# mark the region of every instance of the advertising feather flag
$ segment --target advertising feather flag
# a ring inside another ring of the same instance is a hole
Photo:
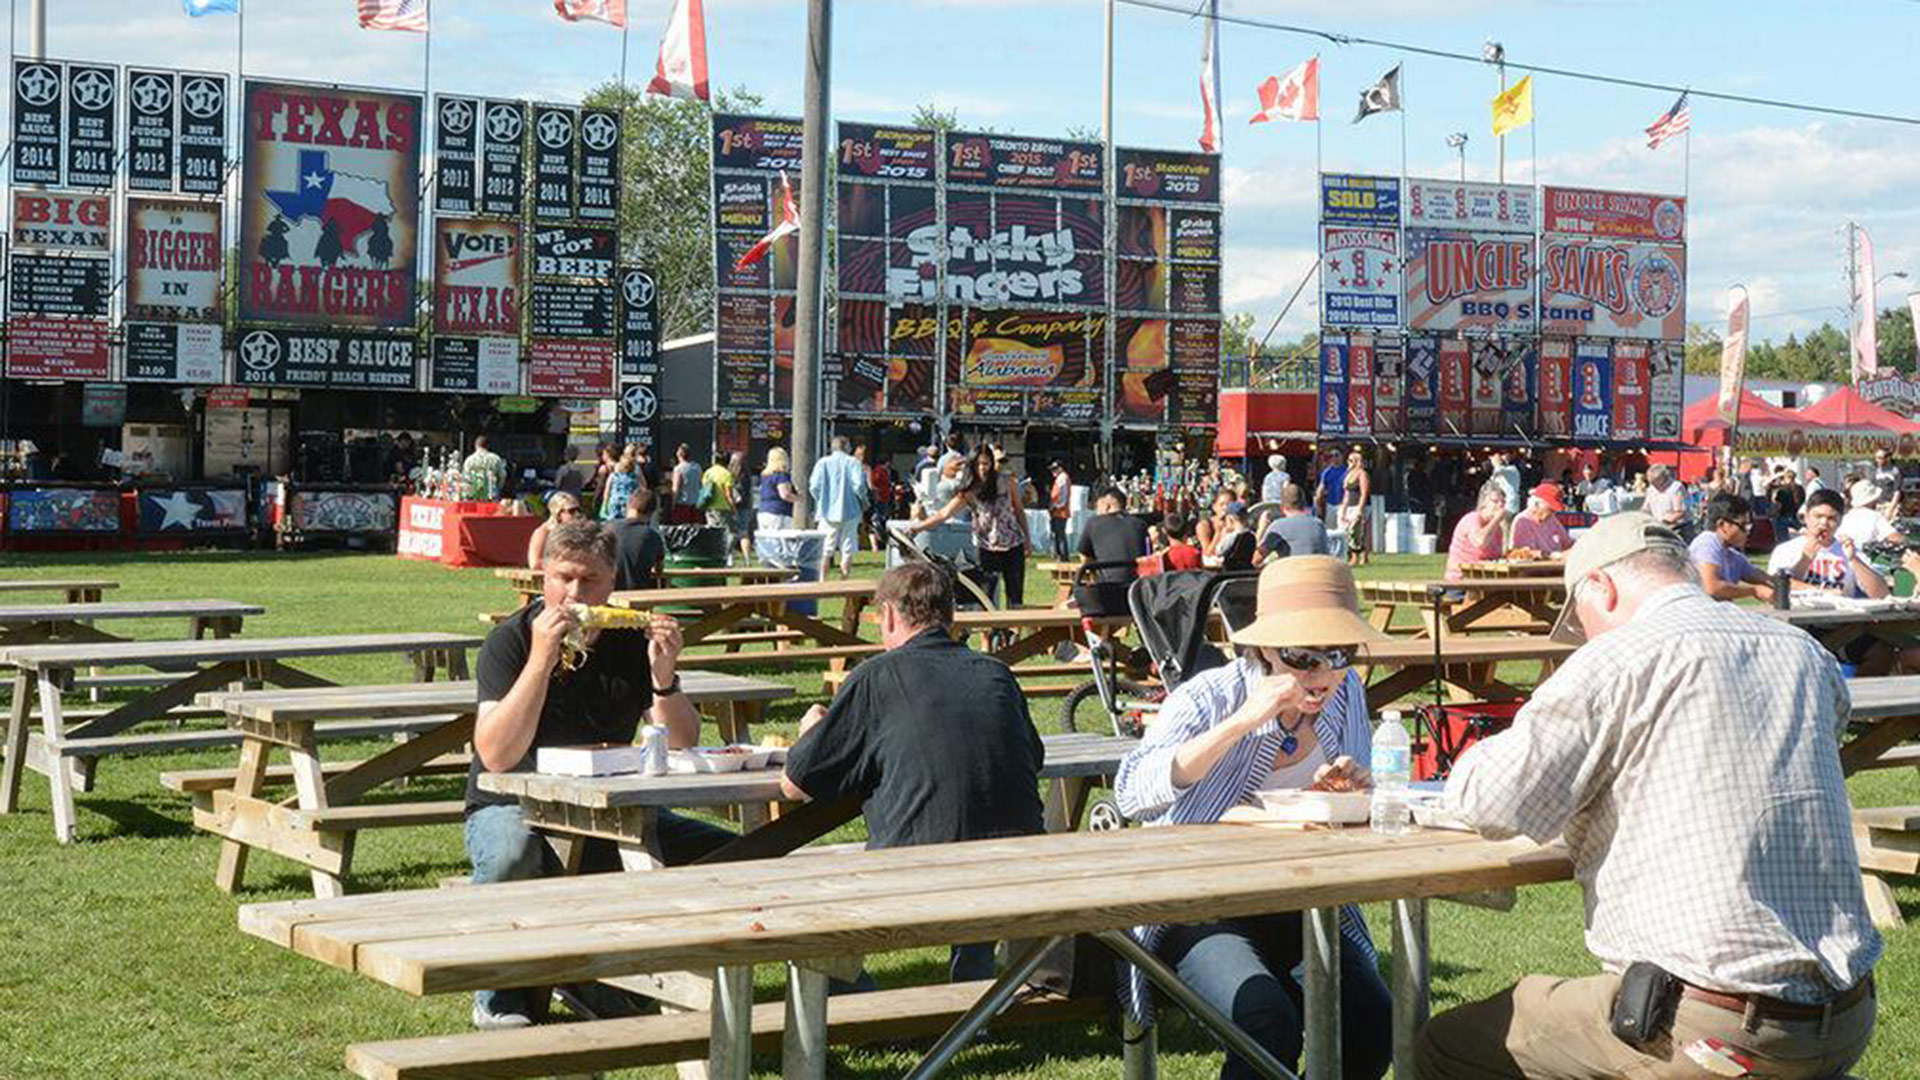
[[[569,23],[584,20],[600,21],[624,29],[627,23],[627,0],[554,0],[554,6],[558,16]]]
[[[240,0],[182,0],[184,12],[189,16],[198,18],[209,14],[226,13],[238,14],[240,10]]]
[[[1866,229],[1857,225],[1850,225],[1855,245],[1853,294],[1856,323],[1852,337],[1852,379],[1856,383],[1877,373],[1877,307],[1875,263],[1872,242]]]
[[[1683,92],[1670,109],[1645,129],[1649,149],[1657,149],[1661,143],[1688,131],[1690,126],[1690,107],[1688,103],[1689,92]]]
[[[1745,359],[1749,332],[1750,309],[1748,293],[1744,287],[1735,285],[1728,292],[1729,310],[1728,331],[1723,343],[1720,367],[1720,381],[1717,405],[1719,418],[1730,427],[1737,427],[1739,403],[1743,388]]]
[[[1513,130],[1531,123],[1534,118],[1534,111],[1531,78],[1530,74],[1492,100],[1492,128],[1494,136],[1502,136]]]
[[[1283,76],[1270,77],[1258,87],[1261,109],[1249,119],[1249,124],[1275,121],[1317,121],[1319,117],[1318,107],[1319,89],[1318,56],[1301,63]]]
[[[708,61],[704,25],[703,0],[676,0],[662,36],[655,75],[647,87],[647,92],[687,100],[710,101],[708,78]]]
[[[1216,59],[1218,32],[1218,3],[1214,0],[1203,28],[1200,80],[1203,127],[1198,143],[1202,151],[1219,152],[1221,144],[1221,117],[1219,101],[1219,77]]]
[[[1397,65],[1379,79],[1374,85],[1361,92],[1358,112],[1352,122],[1356,124],[1374,114],[1389,111],[1398,111],[1402,110],[1401,79],[1401,66]]]
[[[782,170],[780,191],[781,221],[739,258],[733,268],[738,271],[763,259],[776,243],[786,237],[797,233],[800,226],[800,217],[787,174]]]
[[[428,0],[357,0],[359,26],[365,29],[424,33],[428,31]]]

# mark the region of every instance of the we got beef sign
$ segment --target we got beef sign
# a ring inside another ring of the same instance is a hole
[[[245,89],[239,314],[241,321],[349,328],[412,327],[414,318],[418,245],[421,97],[387,92],[249,81]]]

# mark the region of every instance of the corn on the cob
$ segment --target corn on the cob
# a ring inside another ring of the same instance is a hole
[[[651,616],[649,612],[627,608],[604,605],[572,604],[571,609],[582,629],[625,629],[644,628],[650,624]]]

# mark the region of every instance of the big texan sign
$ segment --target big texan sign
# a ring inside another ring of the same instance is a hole
[[[251,81],[246,83],[241,228],[240,320],[338,328],[412,327],[414,318],[418,240],[421,99],[416,95]]]

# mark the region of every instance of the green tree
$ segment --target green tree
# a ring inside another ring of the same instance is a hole
[[[1241,312],[1224,317],[1221,326],[1221,352],[1224,358],[1247,358],[1254,343],[1255,317],[1251,312]]]
[[[1916,365],[1916,338],[1910,307],[1882,309],[1876,322],[1879,364],[1882,369],[1897,369],[1904,372],[1914,372]]]
[[[706,104],[644,94],[638,86],[606,83],[586,94],[584,105],[621,112],[623,119],[623,187],[618,221],[621,261],[649,268],[656,275],[663,340],[712,330],[714,275],[711,198],[710,111]],[[711,110],[752,112],[764,107],[762,98],[743,89],[716,92]]]
[[[1689,322],[1686,327],[1684,368],[1687,374],[1704,375],[1718,375],[1720,371],[1723,342],[1718,333],[1702,324]],[[1749,359],[1748,371],[1752,370]]]
[[[930,102],[923,102],[916,107],[909,121],[912,127],[942,132],[949,132],[958,129],[957,109],[942,109]]]

